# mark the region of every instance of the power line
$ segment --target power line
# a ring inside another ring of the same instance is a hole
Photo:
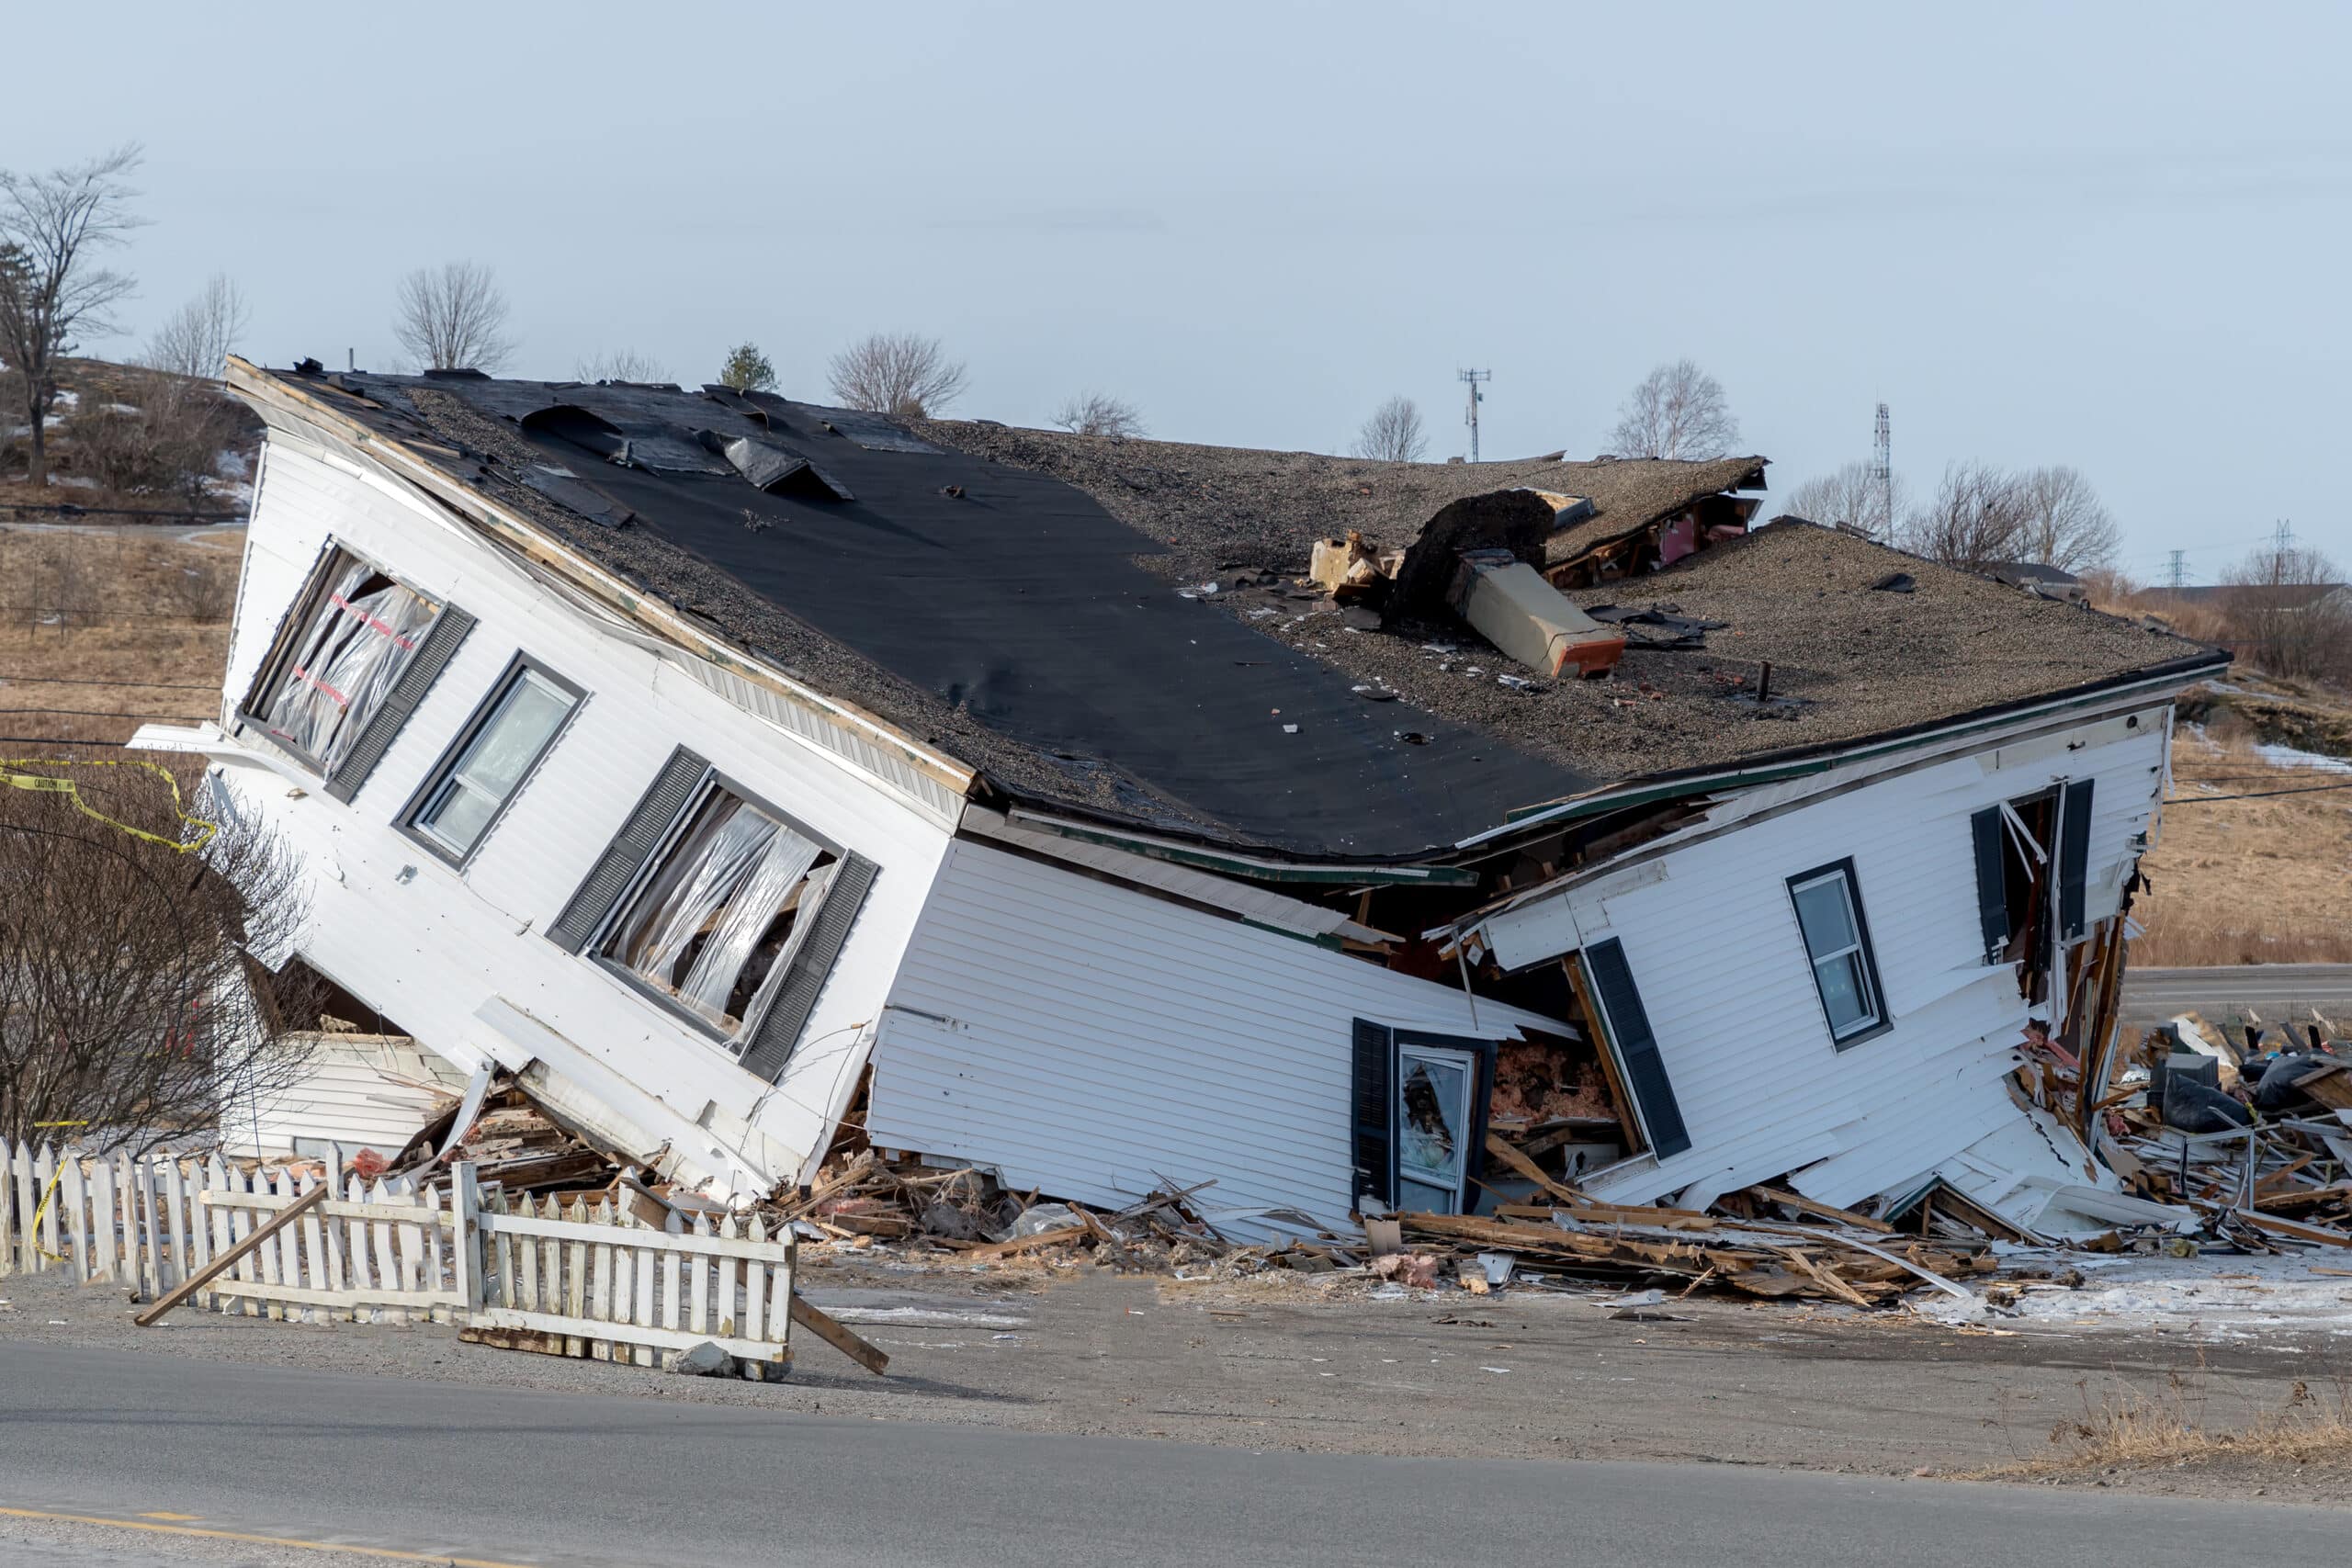
[[[216,691],[217,687],[209,683],[180,683],[120,681],[107,679],[0,675],[0,686],[14,683],[72,683],[142,689]]]
[[[2165,806],[2216,803],[2226,801],[2352,789],[2352,781],[2343,784],[2299,786],[2295,788],[2217,795],[2174,797],[2161,802]]]
[[[0,709],[0,716],[69,716],[144,721],[187,722],[186,716],[161,714],[130,714],[99,710],[31,708],[28,709]],[[209,717],[214,716],[208,714],[198,716]]]

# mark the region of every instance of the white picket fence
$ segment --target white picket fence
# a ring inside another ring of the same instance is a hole
[[[12,1148],[0,1139],[0,1274],[64,1269],[78,1281],[130,1284],[150,1299],[175,1287],[299,1198],[331,1180],[345,1196],[323,1201],[247,1255],[193,1300],[216,1311],[318,1322],[433,1319],[466,1325],[467,1337],[509,1348],[653,1365],[708,1339],[740,1359],[746,1376],[778,1376],[790,1366],[789,1320],[797,1247],[788,1232],[770,1238],[758,1218],[667,1218],[665,1229],[650,1228],[607,1200],[559,1201],[479,1189],[472,1165],[457,1164],[446,1182],[363,1181],[337,1159],[259,1168],[171,1156],[92,1157],[77,1150]]]

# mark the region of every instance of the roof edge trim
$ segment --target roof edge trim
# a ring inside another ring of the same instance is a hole
[[[559,574],[593,599],[687,651],[899,755],[908,765],[959,794],[967,794],[979,771],[928,745],[854,705],[823,694],[695,625],[659,597],[636,589],[457,477],[445,473],[394,441],[377,434],[337,410],[232,355],[226,363],[228,389],[261,408],[267,408],[330,432],[401,481],[457,510]]]

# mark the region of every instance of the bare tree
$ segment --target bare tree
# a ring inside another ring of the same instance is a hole
[[[302,1031],[317,1013],[317,998],[291,994],[300,980],[274,978],[253,954],[285,952],[307,918],[302,864],[282,839],[199,799],[196,811],[222,824],[202,851],[180,851],[187,829],[162,783],[122,769],[42,769],[76,784],[77,795],[0,789],[0,883],[14,890],[0,921],[0,1137],[34,1140],[42,1123],[87,1123],[75,1136],[86,1148],[140,1150],[218,1120],[225,1089],[263,1096],[289,1084],[303,1064]]]
[[[943,412],[967,387],[965,365],[946,359],[939,340],[912,333],[874,333],[832,357],[828,369],[831,394],[843,407],[908,417],[924,417]]]
[[[2028,537],[2032,504],[2021,479],[1992,465],[1976,462],[1949,464],[1934,496],[1906,516],[1900,543],[1916,553],[1952,565],[1976,570],[1996,562],[2018,560]]]
[[[419,367],[433,369],[469,368],[494,372],[510,359],[514,343],[504,333],[510,307],[491,269],[469,261],[451,261],[435,269],[420,268],[405,276],[399,288],[392,329],[397,341]]]
[[[671,380],[668,371],[659,361],[632,348],[626,347],[608,353],[600,353],[576,363],[575,378],[584,382],[603,381],[645,383],[665,383]]]
[[[1858,461],[1848,463],[1831,474],[1814,477],[1791,491],[1786,510],[1815,523],[1849,527],[1883,541],[1893,535],[1894,521],[1903,514],[1908,501],[1900,475],[1891,475],[1883,486],[1874,464]]]
[[[1354,456],[1381,461],[1413,462],[1420,460],[1427,447],[1427,437],[1417,403],[1400,394],[1385,400],[1362,425],[1352,447]]]
[[[2120,547],[2120,528],[2086,478],[2074,468],[2060,466],[2037,468],[2018,477],[2028,510],[2019,558],[2076,573],[2112,563]]]
[[[1634,390],[1621,411],[1621,419],[1611,436],[1612,449],[1619,457],[1679,459],[1704,459],[1724,457],[1738,439],[1738,429],[1720,382],[1687,358],[1657,367]]]
[[[2298,546],[2283,532],[2225,575],[2225,592],[2219,597],[2236,652],[2268,673],[2294,677],[2352,678],[2352,590],[2345,586],[2336,563],[2316,549]]]
[[[226,274],[215,274],[196,296],[175,311],[155,333],[141,358],[147,367],[176,375],[219,380],[225,375],[225,361],[249,325],[249,310],[236,285]]]
[[[732,348],[723,364],[718,378],[719,382],[739,391],[774,391],[779,381],[773,364],[755,344],[747,341]]]
[[[1104,393],[1091,391],[1067,399],[1052,422],[1057,426],[1077,434],[1125,438],[1141,436],[1146,431],[1139,412],[1133,405]]]
[[[122,243],[128,231],[144,222],[129,209],[137,193],[125,182],[143,158],[137,144],[126,144],[96,158],[35,175],[0,170],[0,359],[8,366],[17,412],[29,427],[28,481],[37,487],[47,484],[48,469],[44,421],[56,397],[58,362],[77,349],[76,337],[119,331],[110,310],[135,287],[131,276],[95,265],[94,254]]]

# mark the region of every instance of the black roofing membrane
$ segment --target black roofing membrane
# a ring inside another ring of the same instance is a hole
[[[582,408],[617,429],[649,468],[624,467],[560,436],[510,425],[555,468],[565,469],[634,513],[633,525],[694,554],[777,608],[1078,775],[1106,762],[1189,811],[1268,846],[1309,855],[1405,858],[1503,823],[1509,811],[1597,783],[1498,738],[1398,703],[1366,701],[1349,676],[1153,578],[1134,558],[1159,548],[1069,483],[956,451],[893,449],[880,421],[767,398],[752,400],[764,423],[730,400],[644,389],[444,379],[432,386],[506,422],[560,403]],[[835,477],[854,501],[763,493],[709,452],[701,432],[785,446]],[[351,378],[389,389],[409,378]]]

